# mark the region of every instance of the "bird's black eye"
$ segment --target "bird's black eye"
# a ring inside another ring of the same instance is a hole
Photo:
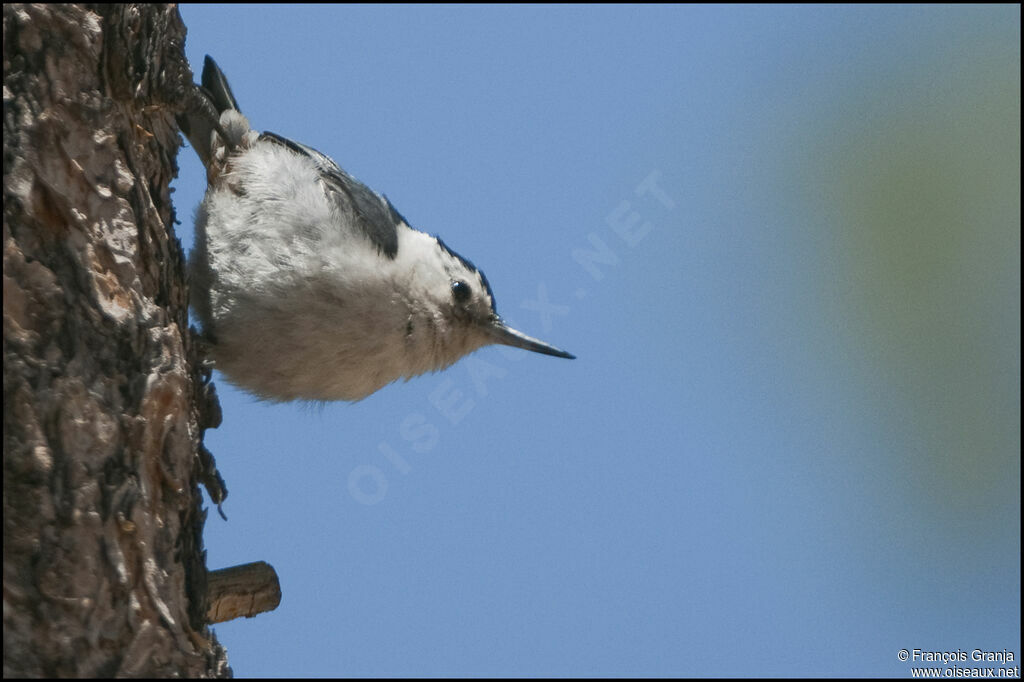
[[[451,289],[454,300],[458,303],[465,303],[470,299],[472,292],[470,286],[465,282],[461,280],[456,280],[451,283]]]

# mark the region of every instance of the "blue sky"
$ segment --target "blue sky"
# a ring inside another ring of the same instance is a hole
[[[392,201],[416,228],[436,234],[487,272],[502,315],[520,329],[577,354],[573,362],[492,346],[444,372],[389,386],[358,404],[263,404],[215,375],[226,420],[206,437],[229,487],[226,523],[212,514],[205,535],[210,568],[267,560],[282,578],[283,602],[275,612],[214,627],[237,675],[910,675],[898,650],[1011,650],[1020,660],[1020,7],[306,6],[182,5],[189,57],[197,73],[207,52],[218,60],[252,125],[313,145]],[[184,147],[174,196],[186,248],[205,180],[194,154]]]

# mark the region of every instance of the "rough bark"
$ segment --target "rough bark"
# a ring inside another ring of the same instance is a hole
[[[3,347],[4,359],[3,610],[5,676],[229,676],[225,653],[205,624],[206,569],[201,534],[205,517],[198,485],[208,473],[199,451],[211,391],[199,373],[189,327],[182,250],[173,233],[174,214],[169,191],[179,142],[173,109],[183,65],[184,27],[174,6],[3,5],[4,97]]]

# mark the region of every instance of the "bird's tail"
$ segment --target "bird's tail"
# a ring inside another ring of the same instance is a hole
[[[201,82],[203,87],[209,95],[218,113],[231,109],[240,111],[238,105],[225,76],[211,56],[205,56]]]
[[[250,129],[248,122],[241,114],[236,100],[226,78],[214,60],[208,54],[204,60],[201,82],[201,86],[195,86],[196,102],[188,110],[177,117],[179,126],[199,156],[205,166],[209,169],[216,141],[215,134],[223,140],[220,144],[234,147],[241,143],[243,137]]]

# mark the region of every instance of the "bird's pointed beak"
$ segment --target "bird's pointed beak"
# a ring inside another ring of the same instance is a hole
[[[487,326],[487,331],[495,343],[516,347],[543,354],[575,360],[575,356],[569,353],[509,327],[499,318],[495,317]]]

